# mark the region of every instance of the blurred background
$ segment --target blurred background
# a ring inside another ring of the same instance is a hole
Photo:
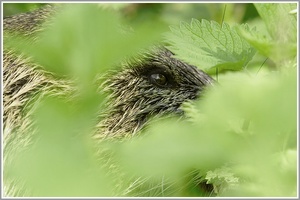
[[[251,3],[237,3],[233,4],[215,3],[118,3],[102,4],[101,2],[100,6],[118,10],[122,13],[123,17],[127,18],[134,21],[142,21],[146,18],[160,18],[168,24],[172,25],[173,24],[177,25],[179,20],[188,21],[192,18],[201,19],[213,20],[218,22],[222,21],[224,14],[224,21],[230,24],[239,23],[244,23],[252,20],[258,17],[258,14],[253,4]],[[26,12],[36,9],[47,4],[45,3],[3,3],[3,15],[4,17],[12,15],[19,13]]]

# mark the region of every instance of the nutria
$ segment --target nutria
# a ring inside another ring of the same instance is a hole
[[[150,50],[141,57],[133,62],[124,64],[121,69],[110,76],[104,85],[104,90],[111,92],[109,103],[105,119],[99,125],[102,135],[109,136],[123,136],[127,134],[134,134],[146,123],[150,116],[166,113],[182,113],[179,107],[184,101],[194,99],[198,97],[205,86],[213,83],[213,79],[208,75],[196,67],[181,61],[173,57],[173,53],[166,48],[160,46]],[[10,126],[9,130],[22,123],[21,115],[27,115],[23,111],[24,105],[32,98],[32,93],[45,92],[57,93],[62,88],[70,88],[66,81],[55,79],[54,75],[44,71],[37,65],[29,61],[26,57],[19,55],[8,49],[4,49],[3,60],[3,69],[4,129]],[[51,6],[46,6],[35,11],[10,17],[6,17],[3,21],[4,32],[8,32],[17,31],[25,35],[31,35],[38,31],[40,26],[55,9]]]
[[[206,86],[214,83],[214,80],[208,75],[196,67],[188,64],[174,57],[172,52],[165,47],[156,45],[146,53],[131,62],[122,63],[122,67],[110,74],[103,84],[103,91],[108,91],[110,94],[107,101],[107,110],[102,114],[102,119],[97,126],[95,136],[100,138],[133,136],[143,127],[152,116],[158,116],[166,114],[175,114],[182,115],[183,111],[180,108],[183,102],[195,99],[199,97]],[[28,119],[33,110],[32,106],[28,106],[28,102],[38,100],[31,98],[48,94],[55,95],[63,95],[63,93],[72,93],[72,84],[70,81],[58,78],[52,73],[46,71],[40,66],[36,64],[23,55],[15,52],[11,49],[4,49],[3,56],[3,102],[4,108],[3,117],[4,147],[17,136],[11,137],[12,132],[20,134],[32,128],[32,122]],[[40,25],[48,19],[55,11],[54,6],[46,6],[31,12],[4,18],[3,23],[4,32],[12,32],[16,31],[24,35],[33,35],[40,31]],[[8,153],[4,148],[4,155]]]

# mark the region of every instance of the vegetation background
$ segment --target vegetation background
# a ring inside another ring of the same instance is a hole
[[[164,3],[118,4],[99,4],[106,11],[100,12],[91,6],[78,4],[64,11],[54,23],[54,29],[45,30],[40,43],[32,48],[22,45],[22,39],[3,42],[30,55],[38,63],[57,74],[78,79],[79,97],[70,103],[70,97],[63,99],[44,97],[34,116],[39,132],[33,136],[33,147],[20,148],[4,165],[4,179],[15,181],[20,179],[25,186],[18,189],[17,196],[195,196],[261,196],[297,196],[297,57],[297,45],[296,4],[208,3]],[[115,61],[135,54],[138,49],[146,47],[157,41],[162,41],[182,59],[210,73],[220,84],[207,91],[202,99],[184,104],[187,117],[183,119],[171,118],[154,122],[137,137],[116,141],[95,142],[90,139],[90,131],[94,124],[93,119],[104,97],[96,93],[96,88],[90,86],[95,74],[111,69]],[[4,16],[35,9],[45,4],[4,3]],[[125,22],[136,31],[136,36],[127,41],[122,41],[114,27],[121,22]],[[214,193],[204,194],[199,185],[203,180],[214,185]],[[209,50],[204,49],[206,44],[200,41],[207,41]],[[74,49],[84,52],[80,57]],[[55,45],[46,41],[56,41]],[[94,29],[89,32],[91,24]]]

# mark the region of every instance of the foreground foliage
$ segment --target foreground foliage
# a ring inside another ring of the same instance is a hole
[[[118,34],[117,28],[121,21],[109,12],[99,10],[91,5],[82,5],[78,4],[67,7],[41,35],[41,40],[36,46],[23,46],[24,39],[16,38],[7,44],[27,53],[38,63],[44,66],[49,70],[71,79],[75,78],[78,88],[78,95],[69,99],[59,99],[52,97],[45,97],[36,110],[34,118],[38,132],[33,135],[32,145],[21,150],[12,157],[7,159],[4,166],[4,177],[8,180],[19,180],[26,185],[25,192],[20,189],[20,195],[41,196],[210,196],[297,196],[297,106],[296,19],[296,15],[289,12],[296,8],[296,4],[254,4],[266,25],[264,30],[256,30],[248,25],[239,25],[231,26],[225,23],[192,20],[190,24],[182,23],[164,34],[166,45],[175,52],[177,57],[214,75],[217,71],[219,84],[207,90],[203,98],[183,105],[186,115],[185,119],[171,118],[155,120],[136,137],[121,141],[112,140],[95,143],[91,138],[90,132],[95,123],[94,119],[101,106],[104,97],[98,94],[92,84],[96,73],[103,73],[125,57],[134,55],[138,49],[146,47],[157,40],[163,29],[163,25],[149,23],[135,27],[135,36]],[[197,188],[202,181],[213,184],[214,192],[207,195]],[[271,59],[275,67],[265,68],[260,66],[264,61],[263,55]],[[256,53],[260,55],[259,62],[252,63]],[[278,21],[286,27],[274,25]],[[98,24],[92,31],[90,24]],[[10,152],[8,145],[3,153]]]

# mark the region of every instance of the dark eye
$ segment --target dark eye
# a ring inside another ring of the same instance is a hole
[[[167,80],[166,76],[165,76],[162,74],[151,74],[150,77],[150,79],[153,83],[158,85],[159,86],[165,86],[167,84]]]

